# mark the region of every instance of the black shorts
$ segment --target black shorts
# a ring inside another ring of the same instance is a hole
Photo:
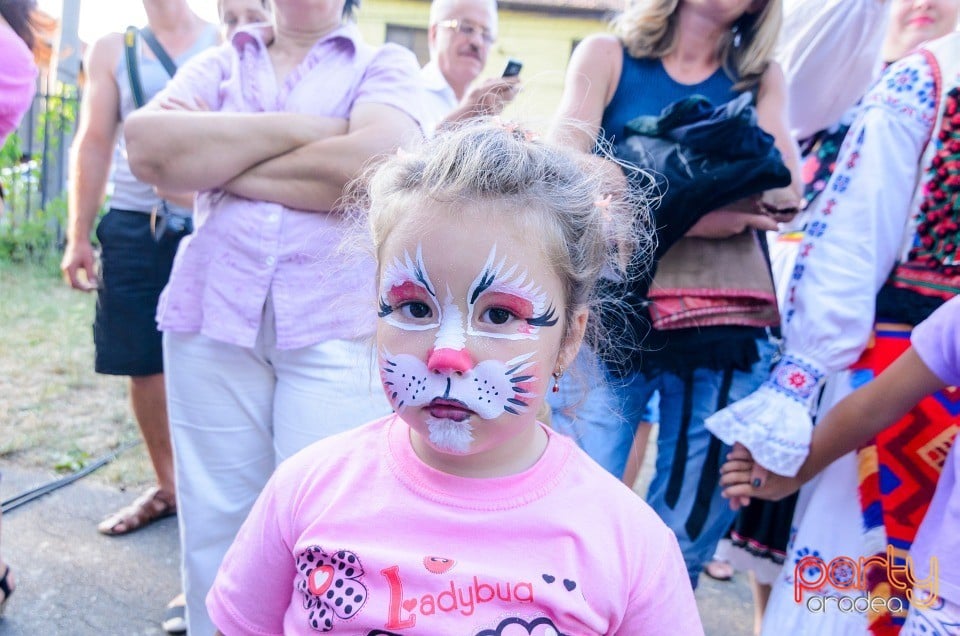
[[[96,234],[101,246],[101,272],[93,331],[95,348],[95,371],[104,374],[130,376],[146,376],[163,372],[162,337],[157,327],[155,318],[159,296],[168,281],[177,247],[187,231],[180,233],[166,232],[159,242],[155,240],[151,231],[149,213],[112,209],[98,223]]]

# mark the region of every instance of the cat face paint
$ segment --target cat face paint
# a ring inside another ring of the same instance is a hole
[[[435,449],[452,455],[471,454],[505,443],[519,431],[533,425],[550,376],[556,365],[562,336],[562,285],[545,256],[517,232],[498,232],[495,245],[487,220],[463,216],[458,222],[419,223],[416,238],[395,230],[381,248],[382,271],[379,288],[380,300],[378,335],[381,377],[388,397],[397,413]]]
[[[496,244],[490,251],[482,272],[474,281],[471,287],[468,306],[469,318],[467,330],[468,335],[473,335],[509,339],[537,339],[541,327],[553,327],[558,321],[555,309],[540,286],[530,280],[527,271],[514,265],[507,269],[505,257],[496,262]],[[508,331],[497,329],[492,325],[505,325],[511,320],[516,321],[514,329]],[[485,311],[484,315],[476,315]]]
[[[409,253],[404,252],[402,261],[398,256],[381,274],[379,309],[378,316],[397,328],[412,331],[421,331],[434,329],[440,326],[440,315],[435,288],[426,273],[422,257],[422,248],[418,244],[415,260],[411,259]],[[430,310],[435,310],[436,321],[418,320]],[[395,309],[404,315],[394,314]]]
[[[504,362],[497,360],[485,360],[462,373],[433,370],[414,354],[393,354],[383,347],[380,358],[381,378],[391,403],[398,412],[418,407],[428,407],[432,404],[447,407],[430,409],[437,416],[460,421],[468,419],[471,413],[485,420],[491,420],[506,414],[518,415],[527,412],[531,399],[537,396],[535,389],[536,376],[532,375],[534,364],[532,352]]]

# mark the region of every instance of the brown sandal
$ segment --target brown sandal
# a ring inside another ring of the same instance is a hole
[[[131,504],[112,514],[102,521],[98,526],[98,531],[103,534],[111,536],[120,536],[137,530],[163,518],[176,514],[177,508],[174,494],[165,492],[155,486],[146,491]]]

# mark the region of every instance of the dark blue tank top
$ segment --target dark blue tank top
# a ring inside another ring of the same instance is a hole
[[[765,336],[764,329],[735,325],[661,331],[650,329],[648,322],[641,322],[643,346],[632,350],[625,361],[618,357],[611,370],[619,377],[636,370],[668,370],[680,375],[697,368],[749,370],[759,358],[756,340]],[[740,92],[733,90],[734,81],[720,68],[704,81],[691,85],[679,83],[669,76],[660,59],[640,59],[630,56],[624,47],[621,75],[615,94],[603,114],[601,135],[612,144],[623,134],[626,123],[639,116],[660,114],[664,107],[679,100],[696,95],[704,96],[717,107],[739,96]]]
[[[689,85],[680,83],[671,78],[664,67],[661,59],[640,59],[630,56],[624,47],[621,76],[614,96],[604,111],[601,123],[603,137],[613,144],[623,133],[625,124],[640,115],[659,115],[663,108],[674,102],[695,95],[704,96],[716,106],[726,103],[738,95],[733,89],[734,81],[720,68],[704,81]]]

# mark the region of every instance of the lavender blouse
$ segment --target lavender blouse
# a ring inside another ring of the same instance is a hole
[[[248,200],[216,190],[199,193],[195,213],[197,231],[181,243],[169,282],[160,300],[157,317],[160,330],[200,334],[216,340],[244,347],[254,347],[266,298],[271,295],[276,317],[276,346],[280,349],[302,348],[327,339],[356,339],[374,332],[374,263],[367,255],[346,256],[338,249],[345,236],[336,214],[295,210],[276,203]],[[201,98],[215,112],[296,112],[347,119],[356,104],[373,103],[393,106],[420,122],[421,84],[414,54],[394,44],[375,48],[363,42],[355,25],[345,25],[318,41],[300,65],[279,86],[264,42],[253,32],[239,31],[231,42],[197,56],[184,66],[156,99],[173,96],[192,102],[194,96]]]

